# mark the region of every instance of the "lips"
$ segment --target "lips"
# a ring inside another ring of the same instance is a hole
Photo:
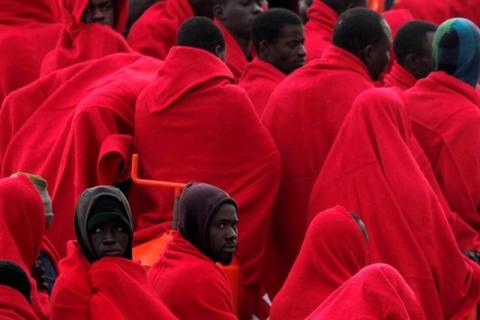
[[[234,254],[237,248],[237,245],[235,244],[230,244],[232,245],[228,245],[224,246],[223,250],[224,252]]]
[[[121,250],[117,249],[108,249],[110,250],[106,250],[102,251],[103,256],[121,256],[122,254]]]

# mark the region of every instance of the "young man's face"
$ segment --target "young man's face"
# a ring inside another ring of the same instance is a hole
[[[113,28],[115,27],[115,11],[114,4],[115,6],[114,0],[89,0],[89,3],[83,14],[82,21],[87,24],[96,23],[100,24],[107,25]]]
[[[303,25],[286,25],[281,29],[280,34],[276,42],[270,45],[269,52],[269,62],[284,73],[289,74],[305,64],[306,57],[306,53],[304,45],[305,40],[304,35]]]
[[[217,17],[222,21],[228,30],[236,36],[244,38],[250,38],[251,28],[252,30],[253,21],[256,16],[262,12],[261,7],[262,0],[229,0],[222,7],[221,17]]]
[[[129,235],[123,224],[113,221],[115,222],[107,222],[96,225],[89,233],[90,242],[96,256],[100,258],[108,256],[124,256],[128,248],[129,242]]]
[[[236,208],[231,204],[224,204],[217,212],[210,223],[208,232],[209,242],[209,248],[210,258],[216,262],[218,262],[224,265],[229,265],[231,262],[237,246],[237,226],[238,220]]]

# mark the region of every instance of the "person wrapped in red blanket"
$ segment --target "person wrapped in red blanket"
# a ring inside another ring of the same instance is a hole
[[[339,204],[357,213],[368,226],[371,262],[388,263],[397,269],[411,286],[430,319],[462,319],[473,309],[480,297],[480,267],[462,254],[457,244],[447,219],[447,215],[428,181],[423,174],[410,149],[414,139],[402,100],[392,89],[374,89],[361,94],[355,101],[351,111],[347,116],[334,144],[316,181],[310,199],[310,217],[312,218],[321,210]]]
[[[328,297],[306,320],[342,320],[349,317],[357,319],[379,319],[402,320],[406,319],[415,320],[422,320],[426,319],[421,305],[410,287],[396,269],[386,264],[373,264],[364,268]]]
[[[30,83],[38,78],[42,61],[45,55],[54,48],[61,30],[61,25],[58,23],[57,0],[24,0],[20,4],[18,0],[0,0],[0,5],[1,9],[0,18],[0,105],[9,93]]]
[[[309,227],[299,254],[282,288],[273,301],[270,316],[272,320],[281,319],[304,319],[334,291],[366,265],[369,261],[368,250],[368,235],[364,223],[355,215],[348,212],[343,207],[337,206],[317,214]]]
[[[253,61],[248,64],[239,81],[239,85],[246,90],[259,116],[261,115],[271,94],[278,84],[289,74],[300,67],[304,65],[305,61],[304,35],[302,22],[297,15],[288,10],[276,8],[278,9],[271,9],[261,14],[254,20],[252,32],[253,45],[258,55]]]
[[[184,23],[177,36],[178,45],[171,49],[154,82],[144,90],[137,103],[135,125],[135,146],[140,156],[141,174],[144,178],[185,183],[189,181],[202,181],[213,184],[225,190],[235,198],[240,208],[239,245],[237,256],[243,276],[243,283],[246,290],[255,292],[259,286],[262,261],[273,202],[278,190],[280,163],[278,152],[271,137],[260,122],[245,91],[236,85],[231,72],[219,57],[223,55],[224,41],[220,30],[207,18],[195,17]],[[142,242],[158,236],[163,230],[167,230],[172,218],[173,193],[134,185],[130,191],[130,200],[135,214],[139,231],[136,235],[137,241]]]
[[[44,204],[36,188],[26,174],[19,174],[12,177],[6,178],[0,180],[0,246],[2,249],[0,252],[0,259],[12,261],[21,267],[28,276],[31,286],[32,308],[37,317],[41,319],[49,319],[50,309],[48,294],[37,286],[37,280],[33,276],[33,269],[45,234],[47,217],[46,217]]]
[[[29,278],[22,268],[13,262],[6,260],[0,260],[0,318],[6,320],[35,320],[39,319],[34,313],[30,304],[31,302],[31,286]]]
[[[120,190],[114,187],[106,186],[99,186],[84,190],[78,202],[75,211],[75,228],[77,241],[70,241],[68,245],[68,255],[60,263],[60,275],[55,285],[52,296],[52,319],[148,319],[152,318],[167,319],[176,319],[173,315],[155,294],[153,289],[148,282],[145,271],[139,263],[132,261],[133,224],[128,201]]]
[[[250,0],[246,1],[238,0],[213,0],[215,4],[213,8],[214,12],[215,22],[222,32],[226,43],[226,54],[225,61],[237,81],[239,79],[247,66],[248,62],[252,60],[253,56],[251,42],[253,21],[256,16],[262,12],[261,6],[259,0]]]
[[[442,190],[452,209],[459,214],[462,219],[478,232],[480,231],[480,156],[478,152],[480,145],[480,99],[475,90],[480,75],[480,33],[473,23],[465,19],[451,19],[440,26],[435,35],[433,55],[434,71],[426,78],[420,81],[404,94],[407,107],[412,119],[413,132],[428,156]]]
[[[7,99],[0,113],[3,124],[0,128],[0,159],[2,163],[1,172],[2,176],[7,176],[17,171],[34,172],[40,174],[48,180],[56,218],[48,235],[60,255],[65,255],[65,243],[75,237],[72,223],[74,206],[80,194],[85,188],[100,184],[109,184],[120,183],[128,180],[128,162],[131,154],[135,104],[139,94],[151,80],[162,63],[157,60],[135,54],[116,54],[91,62],[87,62],[53,73],[18,91]]]
[[[221,270],[215,263],[226,265],[231,263],[237,244],[237,225],[238,221],[237,204],[227,193],[217,187],[203,183],[190,183],[185,188],[179,201],[178,222],[178,232],[174,232],[173,238],[156,264],[149,270],[148,277],[159,296],[176,316],[180,319],[193,319],[199,317],[211,319],[236,319],[232,303],[232,295],[230,286]]]
[[[151,56],[160,59],[165,59],[170,48],[175,45],[177,30],[184,21],[196,15],[213,18],[213,1],[185,0],[167,0],[165,1],[160,1],[151,7],[134,23],[128,36],[128,42],[133,48],[143,54]]]
[[[125,28],[128,12],[128,7],[127,0],[59,0],[60,9],[63,25],[63,30],[54,49],[47,54],[42,62],[41,75],[45,75],[56,70],[68,67],[77,63],[100,58],[115,53],[132,51],[123,37],[122,33]]]
[[[377,13],[364,8],[356,8],[345,12],[339,20],[334,36],[334,45],[330,46],[321,58],[308,63],[286,79],[276,88],[268,102],[262,117],[262,121],[272,135],[280,152],[282,161],[282,180],[274,211],[273,224],[273,233],[268,251],[268,272],[265,276],[270,295],[275,295],[286,277],[299,251],[306,229],[306,219],[308,208],[308,200],[313,183],[321,168],[324,160],[348,111],[357,95],[364,91],[374,87],[373,80],[378,80],[388,63],[388,52],[391,45],[390,33],[384,19]]]
[[[320,58],[327,47],[332,43],[333,35],[333,31],[338,18],[342,13],[349,9],[356,7],[367,7],[367,0],[313,0],[313,1],[307,13],[308,21],[305,25],[305,32],[306,40],[305,45],[307,52],[308,61]]]

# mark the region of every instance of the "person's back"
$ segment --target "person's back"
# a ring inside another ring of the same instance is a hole
[[[237,205],[224,191],[211,185],[200,183],[188,184],[179,200],[178,223],[178,232],[173,232],[173,236],[157,263],[149,270],[148,277],[158,295],[179,319],[192,319],[199,316],[210,319],[236,319],[235,312],[233,308],[231,288],[217,262],[226,265],[230,264],[237,245]]]
[[[267,226],[278,187],[280,164],[278,153],[270,136],[259,120],[245,91],[233,83],[233,76],[222,60],[224,45],[220,30],[206,18],[195,17],[185,22],[178,35],[178,46],[172,48],[155,80],[142,94],[137,103],[135,125],[135,147],[140,156],[140,164],[145,178],[182,182],[195,180],[213,183],[230,193],[240,203],[242,219],[239,226],[240,240],[238,258],[244,277],[244,286],[258,286]],[[171,221],[173,195],[163,191],[133,185],[130,194],[131,202],[138,219],[139,233],[150,233],[148,229],[160,227],[159,223]],[[147,240],[139,235],[137,242]]]
[[[307,52],[308,61],[320,58],[327,47],[332,43],[333,31],[338,18],[342,13],[351,8],[358,7],[366,7],[366,0],[313,0],[307,14],[309,20],[305,25],[305,45]]]
[[[252,32],[253,44],[258,56],[247,66],[239,81],[239,85],[246,90],[259,116],[262,114],[269,97],[277,85],[289,74],[298,68],[304,65],[305,61],[304,36],[303,25],[299,17],[290,11],[285,9],[271,9],[257,16],[254,22]]]
[[[278,274],[270,271],[274,269],[272,264],[266,277],[275,276],[279,277],[269,289],[274,293],[283,281],[299,250],[305,231],[308,200],[313,182],[317,175],[342,123],[344,118],[358,94],[374,87],[373,80],[377,80],[388,63],[388,52],[391,42],[388,28],[380,15],[367,9],[357,8],[346,12],[340,19],[334,35],[334,44],[327,49],[322,58],[308,63],[283,81],[275,90],[269,100],[261,120],[272,135],[280,152],[282,163],[282,181],[274,212],[273,233],[273,247],[267,251],[275,255],[270,260],[275,266],[275,270],[280,270]]]
[[[480,203],[480,157],[477,151],[480,147],[480,102],[479,97],[475,90],[479,77],[480,69],[480,33],[475,25],[466,19],[452,19],[441,25],[435,35],[433,55],[434,63],[434,71],[425,79],[418,81],[416,85],[404,94],[408,109],[411,116],[414,134],[427,154],[443,192],[451,207],[465,222],[478,231],[480,230],[480,216],[478,210]]]
[[[415,20],[407,23],[399,29],[394,41],[394,45],[395,61],[391,70],[384,78],[385,87],[391,87],[401,91],[409,89],[415,84],[417,80],[424,78],[433,70],[432,53],[432,44],[434,35],[436,30],[436,26],[428,22],[418,21]]]

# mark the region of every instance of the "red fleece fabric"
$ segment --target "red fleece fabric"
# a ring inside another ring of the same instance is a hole
[[[233,74],[235,79],[238,81],[242,75],[248,64],[248,60],[245,54],[235,38],[219,20],[215,20],[216,25],[219,27],[223,34],[225,40],[226,50],[226,63],[229,68]]]
[[[158,2],[145,11],[141,17],[134,23],[128,36],[128,41],[131,47],[143,54],[164,60],[168,52],[176,43],[176,38],[177,30],[184,21],[194,16],[193,10],[188,0],[168,0]]]
[[[384,78],[384,83],[385,87],[389,87],[401,91],[407,90],[414,86],[417,80],[415,77],[399,64],[395,61],[392,68],[388,74]]]
[[[242,269],[244,285],[249,286],[258,285],[261,273],[261,266],[273,202],[277,194],[280,172],[280,162],[278,152],[271,137],[260,122],[245,91],[233,83],[233,76],[224,63],[214,55],[204,50],[184,47],[173,47],[153,83],[142,93],[137,104],[135,124],[135,144],[140,157],[141,176],[150,179],[181,182],[200,181],[218,186],[230,194],[239,205],[239,244],[237,256]],[[129,197],[133,212],[137,219],[138,229],[147,229],[172,220],[173,192],[133,185]]]
[[[48,295],[42,292],[37,289],[36,282],[31,276],[30,270],[34,266],[45,232],[45,216],[43,204],[39,195],[34,186],[26,176],[21,175],[19,176],[0,179],[0,248],[0,259],[12,261],[21,267],[29,277],[32,288],[32,306],[35,313],[40,319],[48,319],[49,313],[49,302]]]
[[[158,60],[136,54],[116,54],[95,61],[73,66],[51,74],[39,80],[9,96],[0,112],[0,118],[3,122],[0,135],[1,176],[7,176],[16,171],[34,172],[41,175],[47,180],[55,217],[52,228],[48,234],[60,255],[64,255],[66,241],[74,238],[73,217],[76,200],[85,188],[101,184],[111,184],[125,181],[129,178],[128,165],[132,153],[133,141],[134,108],[139,93],[150,83],[161,64]]]
[[[316,59],[321,57],[326,48],[330,46],[332,42],[333,32],[338,16],[336,12],[322,1],[320,0],[314,0],[308,11],[307,15],[309,19],[305,26],[305,46],[307,53],[307,59],[310,60]]]
[[[339,204],[359,215],[366,224],[369,234],[370,253],[373,262],[380,262],[390,264],[400,272],[415,292],[429,318],[434,319],[461,319],[469,313],[480,298],[480,268],[461,253],[448,223],[446,214],[427,180],[421,171],[409,148],[412,136],[410,126],[402,100],[394,91],[387,89],[377,89],[366,92],[357,98],[341,129],[321,172],[315,183],[310,200],[310,213],[312,217],[320,210]]]
[[[221,269],[216,264],[193,245],[182,237],[179,233],[175,232],[165,251],[157,262],[148,272],[148,278],[159,297],[174,314],[179,319],[194,319],[200,316],[205,319],[219,320],[228,319],[236,319],[233,309],[231,289]]]
[[[414,20],[414,18],[410,11],[406,9],[393,9],[382,13],[382,14],[384,18],[387,22],[390,27],[392,35],[392,37],[394,40],[400,28],[407,23],[413,20]]]
[[[128,13],[128,5],[127,0],[115,0],[116,24],[115,30],[108,26],[93,23],[91,24],[85,24],[82,20],[82,16],[90,0],[59,0],[60,9],[63,25],[62,31],[56,44],[55,48],[46,55],[42,62],[41,75],[45,75],[49,73],[78,63],[96,59],[115,53],[128,52],[133,51],[121,34],[125,28]]]
[[[269,63],[262,60],[257,57],[250,63],[248,65],[239,81],[239,85],[246,90],[259,116],[261,116],[271,94],[278,85],[286,76],[285,74]]]
[[[368,260],[368,243],[359,226],[350,214],[343,207],[337,206],[319,213],[310,225],[298,257],[293,266],[284,285],[273,301],[270,316],[272,320],[278,319],[303,320],[313,311],[335,290],[367,264]]]
[[[428,21],[439,25],[451,17],[451,14],[449,5],[449,1],[429,0],[398,0],[392,9],[405,9],[409,10],[415,19]]]
[[[9,93],[28,84],[33,81],[38,77],[42,60],[45,55],[54,48],[61,30],[61,26],[58,22],[56,0],[24,0],[20,4],[18,0],[1,0],[0,5],[1,9],[0,18],[0,105]]]
[[[480,155],[478,151],[480,147],[480,99],[474,88],[463,82],[443,72],[433,72],[426,78],[421,80],[411,89],[405,92],[405,98],[408,110],[411,116],[414,134],[425,151],[431,163],[442,190],[451,207],[455,211],[478,232],[480,231],[480,215],[478,211],[480,207]]]
[[[422,320],[426,319],[421,306],[415,294],[398,271],[386,264],[374,264],[366,267],[338,289],[306,319],[309,320],[319,320],[323,319],[336,320],[341,320],[345,319],[345,315],[353,315],[357,319],[379,319],[402,320],[406,319],[417,320]]]
[[[52,294],[52,319],[70,319],[74,320],[87,319],[150,319],[154,318],[163,319],[176,319],[173,315],[157,296],[148,281],[145,270],[139,263],[121,257],[105,257],[91,264],[84,257],[75,241],[69,241],[68,246],[68,255],[60,263],[60,275],[57,279]]]
[[[8,286],[0,285],[0,318],[4,320],[37,320],[39,319],[34,313],[31,306],[23,295],[18,291]]]
[[[468,19],[474,22],[478,26],[480,26],[480,8],[479,4],[477,0],[450,0],[449,3],[450,3],[451,17],[463,17]]]
[[[348,52],[332,45],[327,49],[322,58],[308,63],[283,81],[273,93],[263,114],[262,120],[274,139],[279,149],[282,161],[282,177],[280,189],[274,208],[272,242],[268,250],[269,258],[266,263],[271,264],[266,270],[267,287],[272,296],[276,293],[284,281],[297,255],[305,235],[309,196],[315,179],[345,117],[357,95],[364,91],[374,87],[367,69],[359,59]]]

